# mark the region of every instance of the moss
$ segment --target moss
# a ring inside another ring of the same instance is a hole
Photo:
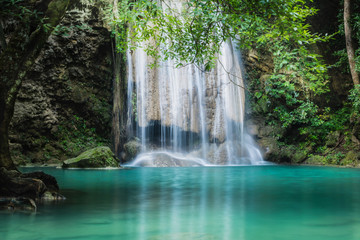
[[[46,12],[46,16],[48,17],[48,23],[53,27],[57,25],[60,19],[65,12],[66,9],[69,3],[69,0],[54,0],[49,3],[48,8]]]
[[[312,155],[311,157],[306,160],[306,164],[315,165],[323,165],[327,164],[327,161],[325,156],[317,155]]]
[[[357,153],[354,151],[349,151],[346,155],[344,159],[341,161],[341,165],[346,166],[350,166],[354,167],[358,165],[358,157],[359,157]]]
[[[304,160],[308,157],[310,150],[305,148],[300,147],[293,145],[284,145],[282,146],[281,146],[276,154],[278,155],[278,161],[281,162],[293,163],[298,164],[304,162]]]
[[[94,148],[84,152],[75,158],[69,159],[63,162],[63,167],[66,168],[70,167],[77,168],[91,168],[112,167],[117,167],[119,166],[118,162],[120,162],[118,160],[112,152],[109,147],[105,147],[104,146],[100,147]]]
[[[326,146],[330,147],[334,147],[338,142],[340,137],[340,133],[339,131],[336,131],[329,133],[326,138]]]
[[[131,141],[130,141],[125,144],[124,145],[124,150],[126,155],[126,159],[129,160],[130,160],[136,157],[136,156],[139,152],[141,148],[141,144],[137,140],[133,140]]]

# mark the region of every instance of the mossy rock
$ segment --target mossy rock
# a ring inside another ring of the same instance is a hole
[[[326,157],[319,155],[314,155],[312,156],[306,160],[306,164],[315,165],[323,165],[327,164],[327,160]]]
[[[141,143],[137,140],[132,140],[124,144],[124,151],[126,155],[125,159],[127,160],[125,161],[129,161],[135,158],[140,151],[141,149]]]
[[[305,149],[297,147],[298,146],[292,145],[286,145],[280,146],[274,142],[273,144],[269,144],[265,153],[265,159],[269,161],[280,163],[289,163],[298,164],[303,163],[306,158],[307,158],[310,151],[309,149],[305,148]],[[274,141],[276,141],[275,138]]]
[[[101,146],[103,147],[97,147],[84,152],[79,155],[78,157],[70,159],[64,161],[62,167],[65,168],[94,168],[115,167],[119,167],[119,161],[110,149],[111,148],[107,147]]]
[[[357,153],[354,151],[349,151],[346,155],[344,159],[341,161],[341,165],[346,166],[352,166],[354,167],[358,165],[358,157],[359,157]]]
[[[340,132],[338,131],[334,131],[336,132],[332,132],[327,135],[326,140],[327,138],[326,142],[326,146],[329,147],[335,147],[337,143],[338,142],[340,137]]]

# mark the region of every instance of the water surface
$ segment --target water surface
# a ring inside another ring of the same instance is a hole
[[[66,170],[47,168],[41,169],[56,177],[67,200],[54,204],[40,204],[36,213],[0,212],[0,239],[42,240],[65,239],[82,239],[161,240],[173,239],[180,240],[195,239],[263,240],[270,239],[283,240],[342,239],[347,240],[360,239],[360,170],[356,169],[322,168],[318,167],[252,166],[246,167],[170,168],[136,168],[128,170]],[[35,169],[21,169],[26,172]]]

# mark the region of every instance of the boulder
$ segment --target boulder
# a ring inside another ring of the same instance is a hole
[[[22,178],[20,174],[16,176],[12,172],[8,172],[5,168],[0,168],[0,196],[7,197],[24,197],[34,199],[40,199],[43,194],[47,189],[45,184],[39,179],[33,178]]]
[[[340,131],[335,131],[330,133],[329,133],[326,138],[326,146],[329,147],[335,147],[338,142],[340,138]]]
[[[124,144],[124,150],[125,154],[124,155],[124,159],[125,161],[129,161],[133,159],[140,153],[141,147],[141,143],[137,140],[132,140]]]
[[[311,165],[323,165],[327,164],[327,162],[326,157],[319,155],[313,155],[311,156],[307,159],[305,163]]]
[[[341,161],[341,165],[346,166],[356,167],[358,166],[359,154],[355,151],[351,150],[353,151],[349,151],[346,155],[345,158]]]
[[[79,155],[78,157],[70,159],[64,161],[62,167],[65,168],[94,168],[115,167],[119,167],[119,161],[118,159],[110,149],[111,148],[107,147],[101,146],[103,147],[97,147],[84,152]]]
[[[59,189],[56,179],[54,177],[39,171],[40,172],[27,173],[23,174],[15,170],[8,170],[4,168],[0,168],[0,209],[33,211],[36,210],[36,202],[40,200],[49,200],[47,201],[62,200],[66,198],[58,193]]]

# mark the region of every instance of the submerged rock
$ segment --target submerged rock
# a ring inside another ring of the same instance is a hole
[[[119,161],[118,159],[110,149],[111,148],[107,147],[101,146],[103,147],[97,147],[84,152],[77,157],[75,158],[69,159],[64,161],[62,167],[65,168],[94,168],[115,167],[119,167]]]
[[[35,202],[34,200],[30,198],[19,197],[17,198],[0,198],[0,209],[8,210],[12,210],[12,211],[16,210],[27,211],[35,211],[37,207]]]

